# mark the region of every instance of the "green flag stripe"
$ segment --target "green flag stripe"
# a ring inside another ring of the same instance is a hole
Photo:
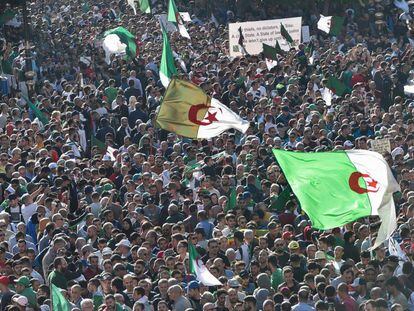
[[[190,243],[188,244],[189,260],[189,265],[190,273],[195,274],[196,272],[196,270],[194,266],[195,261],[199,255],[195,247],[192,243]]]
[[[275,149],[273,152],[284,173],[287,180],[297,198],[301,204],[301,208],[305,211],[312,221],[312,227],[319,229],[329,229],[347,224],[359,218],[371,215],[371,207],[367,193],[359,194],[351,190],[349,186],[349,178],[351,174],[357,170],[345,152],[333,152],[313,153],[291,152]]]

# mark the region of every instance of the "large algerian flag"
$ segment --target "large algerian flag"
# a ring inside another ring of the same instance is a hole
[[[52,283],[51,284],[51,289],[52,309],[55,310],[64,311],[68,311],[72,310],[72,306],[66,299],[61,292],[61,289],[56,286]]]
[[[188,247],[189,257],[189,262],[190,272],[195,275],[198,281],[202,283],[206,286],[221,286],[222,284],[215,276],[210,273],[210,272],[204,264],[200,257],[200,256],[197,251],[193,244],[189,243]]]
[[[344,17],[336,16],[325,16],[321,15],[319,20],[317,24],[317,28],[322,31],[333,36],[337,36],[341,33],[344,23]]]
[[[382,221],[374,247],[375,248],[388,238],[396,228],[396,217],[394,203],[392,196],[394,192],[399,191],[399,186],[392,174],[388,164],[382,156],[375,152],[364,150],[353,150],[345,151],[312,153],[292,152],[274,149],[273,152],[284,173],[286,178],[294,193],[300,201],[301,207],[311,219],[313,228],[325,230],[341,226],[363,217],[374,215],[379,215]]]
[[[163,29],[162,28],[163,43],[163,47],[161,61],[159,74],[161,82],[165,88],[167,88],[170,82],[170,81],[174,75],[177,75],[177,70],[175,66],[175,63],[173,53],[171,49],[169,41],[167,32]]]
[[[110,54],[125,54],[131,58],[136,58],[136,50],[137,48],[135,40],[135,36],[128,31],[128,30],[123,27],[118,27],[113,29],[109,30],[104,33],[103,48],[106,54],[106,61],[109,65],[110,61]]]
[[[189,34],[187,30],[184,25],[183,20],[177,9],[176,5],[174,1],[175,0],[169,0],[168,9],[167,20],[172,23],[177,27],[179,32],[180,32],[181,36],[191,39]]]
[[[249,126],[249,122],[243,119],[227,107],[217,100],[206,95],[202,89],[196,85],[189,82],[173,78],[168,87],[159,111],[156,118],[156,122],[158,126],[168,131],[190,138],[211,138],[216,136],[229,129],[233,128],[245,133]]]

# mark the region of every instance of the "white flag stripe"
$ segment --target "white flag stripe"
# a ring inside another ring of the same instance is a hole
[[[194,259],[193,267],[195,268],[195,273],[198,281],[202,283],[203,285],[208,286],[221,286],[222,284],[215,276],[211,274],[211,273],[204,264],[201,259]]]
[[[371,205],[371,215],[379,215],[382,221],[375,244],[374,243],[373,250],[377,247],[391,236],[396,227],[396,216],[394,202],[392,197],[393,193],[400,190],[400,188],[383,156],[376,152],[365,150],[351,150],[346,152],[350,160],[354,165],[359,173],[370,175],[368,177],[364,178],[367,188],[372,191],[367,192]]]
[[[238,115],[227,107],[212,97],[211,102],[211,107],[216,108],[218,121],[212,123],[208,125],[200,126],[198,131],[197,138],[209,138],[217,136],[226,130],[234,128],[243,133],[245,133],[249,127],[249,122],[243,119]],[[210,107],[209,111],[211,112],[214,110]]]
[[[317,28],[322,31],[328,34],[329,34],[331,25],[332,16],[326,16],[320,15],[320,18],[317,24]]]

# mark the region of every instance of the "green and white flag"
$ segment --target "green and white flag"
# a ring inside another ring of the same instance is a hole
[[[150,5],[149,0],[139,0],[140,8],[140,10],[144,13],[151,13],[151,9]]]
[[[51,284],[51,294],[52,306],[52,310],[67,311],[68,311],[72,310],[72,306],[66,299],[61,292],[61,289],[56,286],[53,284]]]
[[[137,48],[135,40],[135,36],[123,27],[118,27],[113,29],[109,30],[104,33],[104,39],[102,45],[106,55],[106,61],[109,65],[110,61],[110,54],[122,55],[124,54],[131,58],[136,58],[136,50]]]
[[[333,36],[337,36],[341,33],[344,23],[344,17],[336,16],[324,16],[322,14],[317,24],[317,28],[322,31]]]
[[[137,13],[136,7],[135,0],[127,0],[128,5],[131,6],[132,10],[133,8],[134,14],[135,16]]]
[[[312,226],[317,229],[324,230],[342,226],[346,224],[371,215],[378,215],[382,221],[374,247],[375,248],[391,236],[396,227],[396,216],[393,198],[393,193],[401,190],[385,160],[379,153],[365,150],[351,150],[345,151],[312,153],[292,152],[274,149],[273,152],[288,182],[299,201],[302,209],[308,215],[312,222]]]
[[[167,20],[175,25],[182,36],[186,38],[191,39],[189,34],[187,30],[184,25],[182,17],[178,11],[175,3],[174,0],[169,0],[168,9]]]
[[[188,247],[189,257],[189,262],[190,272],[196,276],[197,280],[206,286],[219,286],[223,285],[208,269],[204,264],[194,245],[189,243]]]
[[[177,70],[175,66],[175,63],[173,53],[171,49],[169,41],[167,32],[163,29],[162,28],[163,43],[163,47],[160,67],[160,71],[159,73],[161,82],[164,87],[167,88],[170,82],[172,77],[177,74]]]

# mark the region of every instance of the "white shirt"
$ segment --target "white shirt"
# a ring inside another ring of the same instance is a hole
[[[23,204],[21,208],[21,212],[25,223],[27,224],[31,216],[36,212],[37,208],[38,205],[36,203],[32,203],[28,205]]]

